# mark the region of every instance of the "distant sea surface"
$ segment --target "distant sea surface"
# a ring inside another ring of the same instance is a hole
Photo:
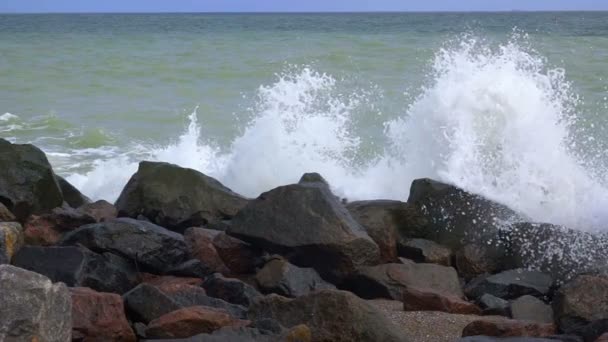
[[[608,12],[511,13],[307,14],[78,14],[0,15],[0,137],[19,143],[33,143],[45,151],[56,170],[89,196],[114,201],[141,159],[165,161],[193,168],[219,179],[233,190],[252,197],[277,186],[297,181],[303,172],[317,171],[327,178],[338,195],[352,199],[392,198],[406,200],[412,179],[429,177],[449,182],[504,203],[537,220],[563,224],[581,229],[607,229],[608,217]]]

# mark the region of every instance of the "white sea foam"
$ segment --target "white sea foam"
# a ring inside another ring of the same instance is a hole
[[[14,120],[19,118],[18,116],[7,112],[7,113],[0,115],[0,121],[9,121]]]

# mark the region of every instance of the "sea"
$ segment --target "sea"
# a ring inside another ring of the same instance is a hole
[[[326,178],[336,194],[350,201],[372,199],[407,200],[411,181],[426,177],[447,182],[505,204],[535,221],[555,223],[586,231],[608,231],[608,12],[510,12],[496,13],[116,14],[26,14],[0,15],[0,137],[16,143],[32,143],[44,150],[55,170],[92,199],[115,200],[141,160],[163,161],[199,170],[245,196],[254,197],[277,186],[296,182],[304,172],[318,172]]]

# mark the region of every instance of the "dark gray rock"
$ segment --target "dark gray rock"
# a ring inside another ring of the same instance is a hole
[[[0,187],[0,201],[22,222],[31,214],[43,213],[61,205],[63,201],[62,193],[51,166],[43,152],[33,145],[12,144],[4,139],[0,139]]]
[[[335,286],[323,280],[313,268],[301,268],[291,264],[282,258],[273,258],[267,262],[261,270],[257,273],[255,278],[259,288],[266,293],[274,293],[288,297],[297,297],[308,294],[312,291],[324,289],[335,289]]]
[[[133,321],[148,323],[153,320],[163,315],[181,308],[182,307],[154,286],[145,283],[139,285],[123,295],[126,311],[129,318]]]
[[[463,294],[456,271],[451,267],[432,264],[415,263],[406,260],[406,264],[387,264],[369,267],[361,267],[357,273],[347,279],[341,286],[363,298],[369,299],[380,298],[387,298],[397,300],[402,300],[402,292],[404,288],[409,287],[420,289],[430,290],[444,294],[463,298]]]
[[[71,298],[67,288],[64,284],[54,284],[47,278],[39,274],[9,265],[0,265],[0,341],[35,341],[64,342],[70,340],[72,330],[71,307]]]
[[[157,274],[161,274],[178,266],[189,259],[183,236],[151,223],[127,218],[120,218],[104,222],[86,225],[65,235],[59,243],[63,245],[82,245],[94,251],[101,252],[111,252],[122,256],[136,263],[141,270]]]
[[[430,263],[448,266],[452,266],[452,251],[448,248],[426,239],[400,239],[397,245],[399,256],[412,260],[419,263]]]
[[[208,295],[214,297],[222,299],[230,303],[247,306],[248,307],[251,303],[253,299],[261,295],[255,288],[238,279],[231,278],[227,278],[218,273],[216,273],[206,278],[202,286],[206,291]]]
[[[62,282],[71,287],[88,287],[101,292],[110,292],[122,294],[137,284],[136,270],[133,264],[117,256],[109,255],[100,255],[84,248],[74,246],[58,247],[24,246],[13,258],[13,265],[47,276],[54,282]]]
[[[92,201],[88,197],[84,195],[76,188],[66,180],[62,177],[55,175],[61,190],[64,200],[69,206],[73,208],[77,208],[83,205],[90,203]]]
[[[200,260],[196,259],[191,259],[181,264],[171,268],[166,271],[167,274],[182,277],[193,277],[202,278],[214,272],[207,266],[203,264]]]
[[[491,274],[503,269],[504,265],[500,263],[504,256],[497,254],[497,249],[492,246],[481,244],[470,243],[465,245],[455,253],[455,266],[461,276],[468,280],[483,274]]]
[[[172,292],[164,294],[181,307],[199,306],[199,305],[221,309],[222,309],[230,313],[234,318],[245,319],[247,315],[247,308],[241,305],[233,304],[218,298],[211,297],[207,295],[205,290],[202,288],[194,286],[188,286]]]
[[[380,260],[379,248],[330,191],[327,187],[296,184],[276,188],[263,194],[252,201],[235,216],[227,233],[258,246],[272,253],[288,255],[290,262],[302,267],[314,267],[325,279],[338,281],[354,271],[359,266],[378,264]]]
[[[307,173],[303,174],[298,183],[299,184],[304,184],[317,185],[329,187],[329,183],[318,173],[314,172],[310,173]]]
[[[550,305],[547,304],[535,297],[529,295],[525,295],[514,300],[511,304],[511,314],[513,319],[533,321],[540,323],[553,323],[553,311]]]
[[[503,316],[510,317],[510,303],[506,300],[497,297],[490,294],[483,294],[478,300],[478,304],[483,310],[484,315],[499,315]]]
[[[608,320],[608,276],[596,275],[580,275],[560,287],[556,293],[553,304],[556,322],[561,330],[567,333],[578,330],[591,322],[596,321]]]
[[[226,327],[215,331],[211,334],[201,334],[185,339],[164,339],[144,340],[142,341],[155,342],[278,342],[283,341],[280,336],[259,330],[260,329],[246,327],[236,328]]]
[[[171,164],[165,163],[144,161],[139,164],[139,169],[130,179],[115,204],[119,212],[119,216],[126,216],[134,218],[141,214],[155,223],[173,230],[182,231],[188,227],[219,223],[223,220],[234,216],[241,208],[247,204],[247,199],[233,192],[216,180],[192,169],[184,168]]]
[[[19,250],[23,245],[24,241],[23,230],[20,224],[16,222],[0,222],[0,264],[5,264],[10,263],[12,258]]]
[[[556,335],[557,338],[549,337],[545,338],[525,337],[501,337],[479,336],[470,336],[468,337],[464,337],[457,340],[456,342],[556,342],[561,341],[565,342],[569,342],[572,340],[565,340]]]
[[[563,325],[562,330],[567,334],[578,336],[581,336],[583,341],[586,342],[603,342],[604,340],[597,339],[608,331],[608,319],[602,319],[589,322],[582,320],[577,320],[576,318],[572,318],[568,323]]]
[[[467,296],[471,298],[478,298],[487,293],[503,299],[514,299],[529,294],[538,297],[542,297],[547,296],[550,292],[553,282],[552,278],[547,274],[537,271],[533,271],[521,269],[507,270],[491,276],[484,275],[477,277],[467,284],[464,289]]]

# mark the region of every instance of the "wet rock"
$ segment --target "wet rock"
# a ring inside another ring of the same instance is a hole
[[[151,223],[127,218],[120,218],[114,220],[98,223],[83,226],[65,235],[59,243],[66,245],[82,245],[94,251],[101,251],[115,253],[135,262],[142,271],[161,274],[170,269],[178,266],[189,259],[183,236]]]
[[[248,243],[228,235],[222,232],[214,237],[212,241],[213,246],[223,263],[231,271],[237,274],[246,274],[255,273],[256,267],[262,254],[262,251]]]
[[[608,319],[608,276],[596,275],[580,275],[572,280],[560,287],[555,296],[553,306],[555,313],[555,317],[560,329],[566,332],[575,331],[590,322]]]
[[[95,218],[81,211],[68,207],[61,207],[53,209],[50,213],[41,215],[31,215],[24,224],[24,228],[25,240],[27,244],[34,245],[48,246],[56,244],[60,239],[63,234],[84,225],[96,222]]]
[[[0,265],[0,340],[7,341],[39,341],[60,342],[69,341],[71,334],[71,302],[68,290],[64,284],[54,284],[47,278],[42,275],[9,265]]]
[[[130,179],[115,204],[118,209],[120,216],[136,217],[141,214],[157,224],[180,232],[189,227],[217,223],[233,216],[243,207],[247,204],[247,200],[229,189],[216,180],[192,169],[184,168],[171,164],[165,163],[144,161],[139,164],[139,169]]]
[[[365,229],[368,234],[380,248],[381,262],[386,263],[395,262],[397,258],[398,224],[398,218],[399,212],[407,205],[401,201],[379,200],[373,201],[364,201],[352,202],[346,205],[351,214]]]
[[[462,337],[484,335],[484,336],[505,337],[519,336],[524,337],[543,337],[555,335],[557,330],[554,324],[544,324],[526,321],[486,319],[480,319],[480,320],[472,322],[465,327],[462,334]]]
[[[500,264],[501,256],[495,254],[496,250],[493,248],[486,245],[470,243],[465,245],[456,252],[455,259],[456,267],[460,275],[469,280],[477,276],[484,274],[492,274],[502,269],[502,265]]]
[[[301,268],[291,264],[283,258],[273,258],[265,264],[263,268],[257,273],[255,278],[259,288],[266,293],[275,293],[287,297],[297,297],[308,294],[312,291],[323,289],[335,289],[335,286],[323,280],[313,268]]]
[[[510,317],[511,316],[510,311],[510,304],[508,301],[486,293],[481,296],[478,300],[478,303],[483,310],[483,315],[498,315]]]
[[[203,287],[209,296],[220,298],[230,303],[247,306],[249,306],[253,299],[261,295],[255,288],[238,279],[232,278],[227,278],[218,273],[215,273],[204,280]]]
[[[78,287],[74,288],[70,288],[70,292],[72,301],[72,340],[96,340],[119,341],[123,342],[132,341],[136,341],[136,337],[125,316],[122,297],[116,294],[97,292],[89,288]]]
[[[163,315],[181,308],[181,306],[157,288],[148,284],[141,284],[123,295],[123,298],[128,316],[134,321],[142,322],[146,324],[155,319]]]
[[[250,308],[250,318],[253,320],[261,318],[269,318],[277,320],[280,324],[288,328],[303,324],[309,327],[314,341],[408,341],[402,331],[391,322],[375,307],[347,291],[327,290],[322,290],[294,299],[290,299],[276,295],[271,295],[257,298]]]
[[[399,256],[412,260],[419,263],[430,263],[448,266],[452,266],[452,251],[446,247],[429,240],[421,239],[401,239],[397,244]]]
[[[0,222],[0,264],[10,263],[13,257],[19,250],[23,246],[24,240],[22,228],[20,224],[15,222]]]
[[[184,239],[190,256],[201,261],[205,265],[213,272],[217,272],[228,275],[229,271],[217,251],[213,243],[214,238],[223,233],[219,231],[194,227],[190,227],[184,233]],[[236,262],[234,267],[240,270],[250,271],[252,269],[251,262],[243,262],[242,258],[239,257],[240,262]],[[241,264],[246,264],[244,267],[240,268]],[[227,257],[231,253],[226,253]],[[227,246],[231,245],[229,242]]]
[[[45,275],[55,282],[62,282],[71,287],[89,287],[98,291],[122,294],[137,284],[136,273],[134,266],[118,256],[106,255],[100,255],[82,247],[70,246],[63,247],[59,246],[46,247],[34,246],[24,246],[13,258],[13,265]]]
[[[421,289],[416,289],[412,287],[406,287],[403,291],[403,295],[404,311],[438,311],[457,314],[465,314],[480,315],[482,312],[480,308],[474,304],[455,296],[442,294],[437,292]]]
[[[513,319],[520,320],[526,320],[541,323],[553,323],[553,311],[551,307],[539,299],[529,295],[525,295],[514,300],[511,304],[511,314]]]
[[[5,205],[0,202],[0,222],[13,222],[17,220],[15,216],[10,211]]]
[[[55,175],[63,196],[64,200],[69,206],[73,208],[77,208],[81,206],[91,202],[91,201],[88,197],[84,195],[76,188],[66,180],[62,177]]]
[[[307,185],[305,184],[312,185],[319,185],[327,187],[329,187],[329,183],[320,174],[315,172],[310,172],[312,173],[306,173],[302,175],[298,183],[298,184]]]
[[[457,274],[453,268],[432,264],[417,264],[410,261],[404,264],[387,264],[369,267],[361,267],[356,274],[346,280],[342,285],[346,289],[350,290],[359,296],[366,299],[385,298],[401,300],[404,288],[409,287],[432,290],[441,293],[452,295],[459,298],[463,298],[463,294]]]
[[[150,322],[146,331],[147,338],[185,338],[204,333],[210,333],[223,327],[239,327],[246,326],[251,322],[243,320],[235,319],[226,312],[218,309],[201,306],[195,306],[177,310],[164,315]]]
[[[294,184],[276,188],[261,195],[246,206],[235,216],[227,233],[251,243],[273,253],[288,255],[291,263],[302,267],[314,267],[325,279],[337,281],[352,273],[359,266],[378,264],[380,260],[379,248],[326,186]]]
[[[88,203],[78,207],[78,211],[88,215],[94,218],[96,222],[102,222],[111,220],[116,218],[118,213],[116,208],[108,202],[104,200],[99,200],[92,203]]]
[[[4,139],[0,139],[0,184],[0,202],[14,214],[21,223],[31,214],[39,214],[60,206],[63,201],[62,193],[56,178],[45,154],[35,146],[27,144],[12,144]]]
[[[474,279],[466,285],[464,290],[468,297],[473,298],[478,298],[484,294],[488,293],[500,298],[507,299],[514,299],[529,294],[538,297],[543,297],[549,294],[553,281],[550,276],[542,272],[519,269],[515,269],[488,276],[484,275],[478,277]]]

